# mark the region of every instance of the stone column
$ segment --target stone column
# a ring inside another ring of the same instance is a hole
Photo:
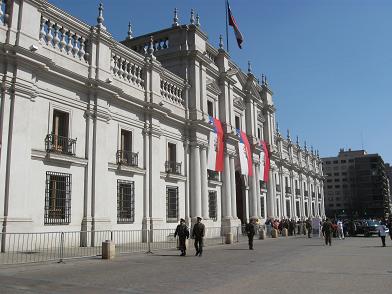
[[[191,146],[191,180],[190,184],[191,191],[190,189],[191,201],[191,219],[201,215],[201,186],[200,163],[200,151],[199,147],[194,142]]]
[[[201,170],[200,168],[201,184],[201,210],[203,219],[209,219],[208,204],[208,187],[207,166],[207,155],[206,150],[207,150],[205,146],[202,146],[200,152],[200,164]]]
[[[230,156],[229,158],[230,166],[230,171],[231,197],[231,209],[232,213],[231,214],[234,219],[237,219],[237,215],[236,196],[236,190],[235,173],[234,156]]]
[[[249,213],[249,187],[248,184],[245,188],[245,201],[244,199],[245,207],[245,221],[249,222],[249,216],[250,218]]]
[[[253,176],[251,176],[249,177],[250,191],[250,212],[251,216],[257,216],[257,192],[255,174],[255,164],[252,164],[252,166]]]
[[[270,217],[271,217],[275,216],[274,212],[274,208],[275,204],[274,205],[275,197],[275,183],[274,176],[272,168],[271,168],[269,172],[269,179],[267,185],[267,196],[266,200],[267,212],[267,216]]]
[[[222,179],[223,183],[222,192],[222,219],[230,219],[231,217],[231,197],[230,172],[230,168],[229,155],[225,152],[224,159],[224,170],[222,173]]]
[[[259,169],[260,167],[257,163],[255,166],[255,173],[254,175],[256,183],[256,194],[257,212],[257,217],[261,217],[261,212],[260,195],[261,188],[260,185],[260,171]]]

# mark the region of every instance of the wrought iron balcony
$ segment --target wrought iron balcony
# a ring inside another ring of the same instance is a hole
[[[135,153],[130,151],[122,150],[118,150],[116,153],[116,160],[117,164],[121,165],[132,166],[138,166],[138,153]]]
[[[309,194],[308,191],[304,191],[304,196],[307,197],[308,197]]]
[[[219,172],[213,171],[211,170],[207,170],[208,180],[217,181],[219,181]]]
[[[292,193],[291,189],[292,188],[287,186],[286,185],[285,190],[287,194],[291,194]]]
[[[295,189],[295,193],[296,195],[300,195],[300,189]]]
[[[281,186],[277,184],[276,186],[276,190],[277,192],[281,192]]]
[[[165,172],[168,173],[180,175],[181,173],[181,163],[180,163],[173,161],[166,161],[165,164]]]
[[[48,134],[45,139],[45,146],[46,152],[51,152],[70,155],[75,155],[76,143],[76,139],[72,139],[67,137],[58,136],[53,134]]]

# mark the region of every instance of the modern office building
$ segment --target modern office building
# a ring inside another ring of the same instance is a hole
[[[289,134],[285,139],[277,129],[272,92],[265,78],[259,83],[250,68],[244,73],[231,59],[221,43],[217,49],[209,42],[197,19],[188,24],[179,24],[177,14],[167,28],[135,38],[130,31],[122,42],[115,41],[105,26],[103,7],[99,7],[98,23],[90,26],[43,0],[2,1],[0,17],[0,76],[2,80],[0,130],[1,145],[0,158],[0,216],[3,232],[20,232],[131,229],[174,228],[181,217],[189,224],[199,215],[207,226],[222,227],[237,225],[253,216],[264,219],[268,216],[279,217],[324,216],[322,166],[318,153],[291,141]],[[210,133],[214,130],[209,121],[209,115],[222,121],[224,136],[224,171],[219,173],[206,169]],[[252,177],[241,175],[238,166],[238,137],[235,129],[245,131],[250,144]],[[260,176],[261,139],[268,144],[271,166],[268,183],[264,183]]]
[[[331,217],[340,216],[354,218],[382,217],[389,216],[390,210],[390,195],[384,162],[379,154],[368,154],[363,150],[358,150],[354,151],[341,149],[337,157],[333,157],[323,158],[323,170],[326,178],[325,185],[325,195],[326,215]]]

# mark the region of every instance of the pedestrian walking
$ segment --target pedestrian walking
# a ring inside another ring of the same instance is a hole
[[[325,222],[323,223],[322,228],[322,232],[325,239],[325,245],[327,245],[331,246],[331,235],[333,230],[331,221],[327,218]]]
[[[337,230],[339,239],[345,239],[343,227],[343,225],[342,221],[338,220],[337,223]]]
[[[253,250],[253,242],[254,236],[256,233],[256,222],[254,218],[251,218],[249,223],[245,225],[245,232],[247,233],[249,246],[249,250]]]
[[[381,239],[382,243],[383,248],[384,247],[386,246],[385,241],[386,233],[387,229],[384,222],[381,222],[379,226],[378,227],[378,234]]]
[[[179,249],[181,252],[180,256],[185,256],[186,254],[186,239],[189,239],[189,230],[185,223],[185,221],[182,217],[180,220],[180,223],[176,228],[174,235],[174,237],[178,236],[179,240]]]
[[[308,237],[309,238],[311,238],[312,228],[312,222],[310,216],[306,221],[306,226]]]
[[[205,225],[202,223],[201,222],[202,218],[201,217],[197,217],[197,221],[193,228],[192,233],[192,238],[194,238],[194,244],[196,251],[195,257],[196,256],[202,257],[203,247],[203,239],[205,235]]]

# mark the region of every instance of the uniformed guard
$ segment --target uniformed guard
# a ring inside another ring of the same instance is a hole
[[[182,217],[180,220],[180,224],[177,227],[174,234],[174,237],[178,236],[179,238],[179,249],[181,252],[180,256],[185,256],[186,254],[186,239],[189,239],[189,230],[187,226],[185,225],[185,221]]]
[[[327,245],[331,246],[331,238],[332,230],[332,225],[331,221],[327,218],[325,222],[323,223],[322,228],[322,232],[324,236],[325,240],[325,245]]]
[[[203,247],[203,239],[205,235],[205,225],[202,223],[201,222],[202,218],[201,217],[197,217],[197,221],[193,228],[192,233],[192,238],[194,238],[195,239],[194,244],[196,251],[195,257],[196,256],[202,257]]]
[[[251,218],[250,221],[250,223],[246,224],[245,229],[246,234],[247,232],[249,246],[249,250],[253,250],[253,242],[254,236],[256,232],[256,220],[253,218]]]
[[[311,238],[312,230],[312,222],[310,217],[309,217],[306,222],[306,227],[308,235],[308,238]]]

